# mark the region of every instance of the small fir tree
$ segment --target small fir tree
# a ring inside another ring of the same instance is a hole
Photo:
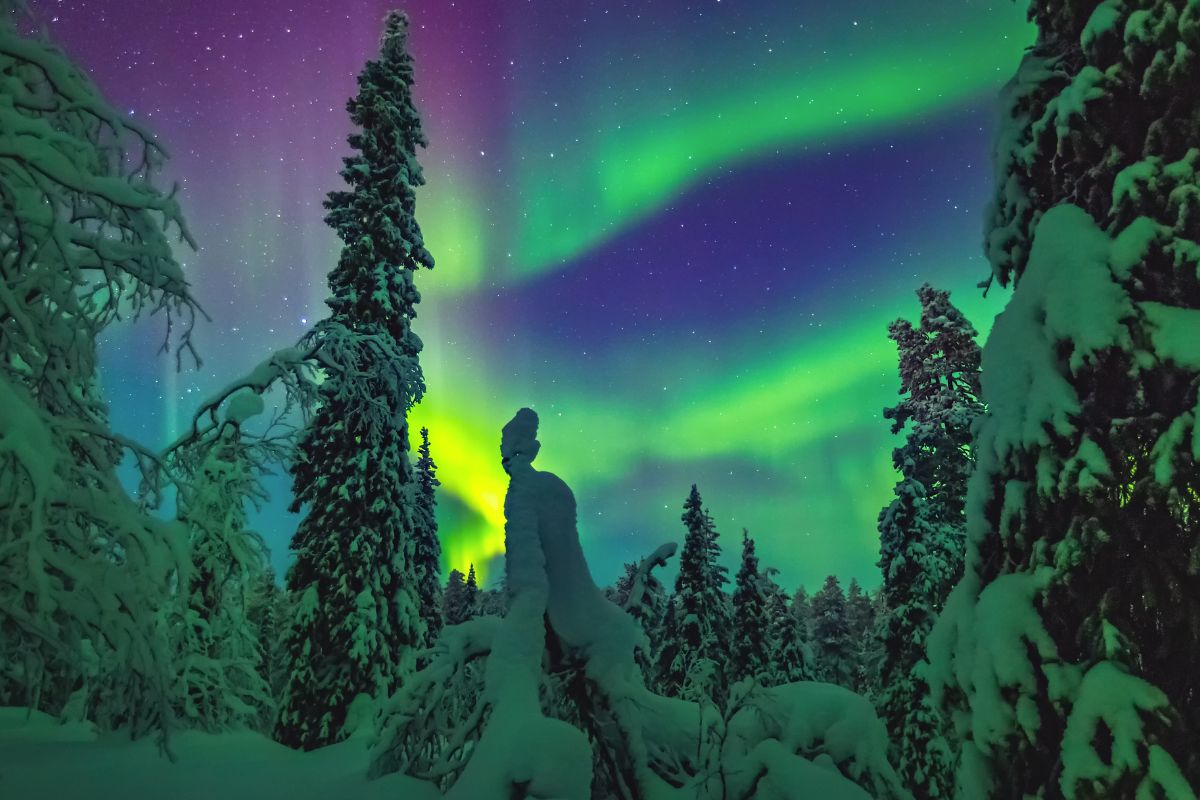
[[[639,565],[635,562],[625,562],[622,573],[613,587],[605,589],[607,596],[618,606],[625,607],[628,600],[635,581]]]
[[[856,579],[852,578],[848,587],[846,597],[848,626],[854,664],[854,690],[860,693],[866,693],[871,682],[871,674],[877,667],[875,627],[875,614],[871,596],[864,591]]]
[[[725,568],[718,563],[719,554],[718,535],[711,517],[703,506],[697,487],[693,485],[685,503],[682,518],[687,530],[680,559],[680,570],[676,579],[670,612],[674,615],[670,627],[664,627],[663,653],[670,654],[670,661],[660,674],[664,694],[692,700],[704,698],[721,705],[727,692],[727,682],[724,670],[729,638],[727,600],[721,588],[727,581]]]
[[[452,569],[448,577],[447,583],[443,592],[441,608],[444,625],[457,625],[471,618],[470,605],[468,601],[465,577],[458,569]]]
[[[795,593],[792,599],[791,610],[800,622],[806,638],[810,638],[812,633],[812,626],[813,620],[811,599],[805,587],[800,586]]]
[[[665,587],[654,573],[657,568],[665,566],[666,562],[676,552],[676,544],[668,543],[637,563],[628,562],[614,590],[614,602],[636,620],[646,637],[645,648],[639,647],[635,656],[647,686],[655,685],[657,680],[658,658],[662,650],[662,624],[668,602]]]
[[[441,485],[436,476],[436,464],[432,458],[428,430],[425,426],[420,430],[421,442],[418,449],[419,457],[414,466],[418,487],[412,551],[412,565],[417,587],[422,625],[421,647],[430,648],[436,640],[442,626],[440,569],[441,551],[436,514],[436,487]]]
[[[474,564],[469,564],[469,569],[464,588],[464,596],[465,618],[469,619],[474,617],[478,614],[479,598],[480,592],[475,571]]]
[[[284,597],[277,582],[276,573],[268,565],[251,585],[247,600],[247,617],[256,637],[261,655],[258,670],[261,678],[268,688],[270,697],[275,700],[281,687],[281,656],[279,647],[280,623],[285,616]]]
[[[254,469],[255,460],[240,433],[240,419],[226,422],[213,439],[195,446],[199,456],[192,485],[180,492],[180,517],[190,532],[192,568],[187,575],[186,606],[183,612],[179,667],[182,715],[194,726],[213,731],[244,727],[261,728],[274,713],[274,703],[264,673],[259,631],[251,623],[248,607],[250,592],[266,573],[267,550],[260,537],[247,529],[246,502],[266,499]]]
[[[809,645],[807,631],[800,617],[788,604],[787,595],[768,575],[763,575],[763,580],[767,587],[767,623],[768,667],[766,673],[766,683],[771,686],[813,679],[813,654]]]
[[[812,635],[817,664],[817,675],[820,680],[850,688],[854,686],[855,670],[855,653],[852,641],[845,596],[836,576],[828,576],[821,590],[814,595],[812,602]]]
[[[727,676],[730,683],[748,679],[762,679],[769,667],[770,651],[767,637],[768,629],[767,602],[754,541],[744,529],[741,565],[735,579],[735,588],[732,601],[733,612],[732,619],[730,656],[727,669]]]

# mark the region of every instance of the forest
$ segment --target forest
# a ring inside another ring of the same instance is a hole
[[[679,486],[677,538],[627,564],[614,586],[597,585],[580,541],[575,486],[533,465],[543,448],[536,409],[497,409],[512,420],[494,434],[495,462],[506,474],[504,575],[483,587],[473,564],[447,564],[438,525],[437,433],[408,423],[427,390],[416,311],[441,243],[424,239],[417,200],[427,139],[415,100],[409,17],[393,11],[346,107],[354,133],[323,210],[342,247],[328,274],[328,313],[294,343],[198,402],[180,438],[159,450],[115,432],[97,347],[108,330],[145,317],[162,322],[162,355],[182,370],[203,360],[193,331],[216,320],[196,301],[179,254],[197,246],[185,217],[187,194],[161,182],[167,151],[147,125],[109,104],[85,71],[33,24],[19,0],[0,0],[0,794],[5,797],[454,798],[461,800],[822,800],[936,798],[1195,800],[1200,787],[1200,522],[1200,146],[1200,0],[1032,0],[1027,9],[1038,35],[1003,92],[984,245],[993,283],[1011,292],[984,341],[947,291],[918,280],[919,319],[896,319],[878,338],[894,345],[897,399],[882,415],[894,440],[895,497],[878,512],[878,590],[830,575],[820,586],[784,586],[749,530],[719,530],[698,484]],[[290,546],[295,563],[280,577],[250,519],[273,469],[286,471],[299,524]]]

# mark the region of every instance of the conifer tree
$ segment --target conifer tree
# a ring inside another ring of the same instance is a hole
[[[419,457],[414,466],[418,487],[413,542],[412,562],[414,576],[417,583],[422,627],[421,647],[430,648],[436,640],[442,626],[440,569],[441,550],[436,515],[436,488],[440,483],[436,476],[436,464],[432,458],[427,427],[420,430],[421,443],[418,449]]]
[[[741,565],[735,579],[735,587],[732,603],[733,610],[730,635],[731,647],[727,670],[727,680],[732,683],[746,679],[761,679],[768,670],[770,657],[767,635],[768,618],[766,611],[766,598],[754,542],[747,531],[743,529],[743,544]]]
[[[610,598],[616,605],[624,607],[628,600],[635,581],[639,565],[635,562],[625,562],[622,573],[618,578],[611,590],[611,594]]]
[[[416,190],[424,181],[415,152],[427,144],[412,100],[413,66],[407,50],[407,17],[395,12],[387,15],[379,59],[368,62],[358,79],[358,95],[347,104],[356,131],[348,139],[354,152],[340,172],[350,189],[329,194],[326,220],[345,243],[337,266],[329,276],[331,316],[317,325],[312,337],[327,378],[320,388],[320,405],[299,446],[292,472],[295,490],[293,510],[308,508],[291,544],[298,559],[288,575],[288,588],[298,599],[284,642],[291,671],[285,685],[275,735],[284,744],[309,749],[344,739],[350,704],[391,694],[409,670],[422,639],[421,598],[411,558],[419,490],[410,461],[406,414],[425,391],[418,356],[422,344],[411,328],[419,295],[413,281],[416,270],[433,265],[414,215]]]
[[[811,600],[805,587],[800,585],[792,598],[791,611],[801,623],[802,629],[806,637],[811,637],[812,631],[812,609]]]
[[[767,622],[768,668],[766,672],[766,685],[775,685],[813,679],[813,655],[808,642],[808,634],[799,614],[789,607],[786,593],[767,574],[762,577],[767,586]]]
[[[246,502],[260,502],[266,497],[254,469],[255,460],[240,433],[241,416],[227,420],[211,440],[195,444],[197,462],[192,485],[179,493],[180,517],[190,532],[192,568],[187,574],[186,607],[183,614],[179,663],[182,714],[192,725],[213,731],[242,727],[261,727],[274,713],[274,704],[265,676],[258,629],[251,622],[248,607],[250,593],[266,572],[267,551],[260,537],[247,529]],[[183,454],[177,454],[176,462],[187,462]]]
[[[464,597],[465,619],[472,618],[478,614],[479,596],[480,592],[473,563],[471,562],[464,587]]]
[[[259,675],[268,688],[270,698],[276,699],[281,686],[281,655],[279,651],[280,623],[285,616],[284,597],[278,585],[275,571],[267,566],[250,588],[247,603],[247,618],[256,636],[261,656],[259,662]]]
[[[683,676],[673,671],[681,646],[681,639],[676,634],[677,626],[677,608],[674,595],[666,599],[662,616],[656,632],[651,638],[655,648],[652,653],[653,669],[646,674],[647,686],[657,693],[671,697],[678,697]]]
[[[888,333],[898,346],[901,402],[883,412],[893,422],[893,434],[908,429],[904,443],[893,451],[893,464],[902,477],[895,488],[895,498],[880,514],[882,588],[887,613],[880,628],[882,648],[880,713],[888,726],[900,774],[925,797],[948,797],[951,787],[944,724],[930,704],[929,685],[917,666],[926,656],[926,640],[951,588],[961,575],[965,530],[964,506],[967,482],[974,463],[971,447],[971,426],[982,412],[979,376],[981,354],[972,325],[950,301],[948,293],[925,285],[916,292],[922,309],[918,328],[903,319],[892,322]]]
[[[465,577],[458,569],[452,569],[448,577],[447,583],[443,591],[441,608],[444,625],[457,625],[471,618],[470,605],[468,601]]]
[[[850,688],[854,685],[855,669],[855,660],[845,596],[836,576],[828,576],[821,590],[812,597],[812,635],[817,664],[817,675],[820,680]]]
[[[655,552],[638,562],[628,562],[613,591],[612,601],[637,621],[646,638],[646,649],[640,648],[635,655],[647,686],[653,686],[656,682],[660,655],[662,651],[663,620],[668,603],[665,588],[654,572],[676,553],[677,545],[672,542],[658,548]]]
[[[957,778],[983,796],[1061,798],[1192,797],[1200,790],[1200,670],[1183,666],[1200,663],[1200,474],[1195,434],[1200,366],[1200,301],[1196,281],[1200,235],[1200,7],[1186,0],[1115,0],[1057,3],[1042,1],[1028,5],[1039,35],[1010,85],[996,160],[999,179],[986,241],[994,278],[1015,288],[983,347],[982,388],[987,410],[976,429],[976,467],[968,489],[966,567],[930,637],[934,681],[945,689],[964,740]]]
[[[664,665],[659,677],[665,694],[691,700],[705,698],[720,705],[724,700],[728,685],[724,670],[729,639],[727,600],[721,588],[727,581],[725,568],[717,563],[720,551],[717,541],[718,534],[711,517],[703,506],[697,487],[693,484],[681,518],[687,530],[680,558],[680,567],[669,612],[672,616],[671,627],[664,627],[663,652],[670,655],[670,662]]]
[[[875,627],[874,610],[870,595],[864,592],[856,579],[852,578],[849,584],[846,595],[846,606],[850,645],[853,655],[854,678],[852,688],[859,693],[866,693],[870,681],[870,676],[875,666]]]

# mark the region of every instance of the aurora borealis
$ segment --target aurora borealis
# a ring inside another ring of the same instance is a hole
[[[913,290],[925,280],[946,288],[982,329],[1002,305],[1001,292],[983,299],[975,286],[987,273],[978,242],[991,175],[988,156],[998,91],[1032,36],[1019,3],[975,0],[600,3],[411,0],[418,97],[430,141],[417,213],[438,268],[418,276],[424,298],[417,323],[429,392],[412,423],[428,425],[440,470],[442,529],[448,567],[485,566],[501,547],[504,476],[498,458],[499,427],[523,404],[542,415],[540,467],[557,471],[578,495],[583,542],[598,581],[612,581],[620,565],[681,536],[680,506],[695,481],[720,527],[729,560],[744,526],[786,586],[814,585],[828,572],[876,586],[877,512],[891,494],[890,435],[880,412],[896,395],[895,352],[885,333],[890,319],[917,311]],[[104,373],[116,427],[153,446],[168,441],[203,396],[295,339],[323,312],[324,276],[336,260],[336,239],[321,221],[324,192],[337,187],[354,75],[373,53],[387,2],[32,0],[53,37],[89,70],[112,103],[144,120],[165,142],[200,252],[182,255],[199,297],[213,319],[197,335],[205,366],[176,375],[173,361],[157,355],[159,321],[127,326],[106,344]],[[270,484],[278,499],[256,517],[281,569],[295,517],[286,513],[286,480]]]

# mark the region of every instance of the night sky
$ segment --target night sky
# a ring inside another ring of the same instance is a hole
[[[1002,0],[796,0],[604,3],[567,0],[409,0],[418,100],[431,146],[422,156],[428,185],[418,193],[417,216],[438,266],[417,278],[424,297],[416,324],[429,393],[411,422],[429,426],[441,480],[441,526],[448,567],[486,566],[501,550],[505,477],[498,463],[499,428],[519,406],[530,405],[542,415],[540,467],[558,472],[578,495],[582,540],[598,581],[611,582],[622,564],[682,536],[681,505],[694,481],[714,516],[732,564],[745,526],[788,589],[832,573],[877,586],[877,512],[891,496],[890,432],[880,410],[896,397],[895,351],[885,334],[890,319],[918,312],[913,290],[925,280],[946,288],[984,331],[1005,297],[973,288],[988,272],[978,243],[991,180],[989,144],[997,114],[997,94],[1032,37],[1020,4]],[[201,398],[299,337],[324,312],[325,276],[336,260],[338,242],[322,221],[323,193],[336,188],[348,125],[344,105],[364,60],[374,55],[387,2],[307,0],[30,0],[55,40],[88,69],[113,104],[149,124],[166,144],[199,251],[179,253],[201,302],[213,318],[197,335],[205,365],[176,374],[173,360],[157,355],[162,320],[120,327],[105,341],[103,374],[116,428],[156,447],[174,438]],[[275,501],[255,517],[282,571],[296,517],[286,512],[288,482],[271,480]]]

